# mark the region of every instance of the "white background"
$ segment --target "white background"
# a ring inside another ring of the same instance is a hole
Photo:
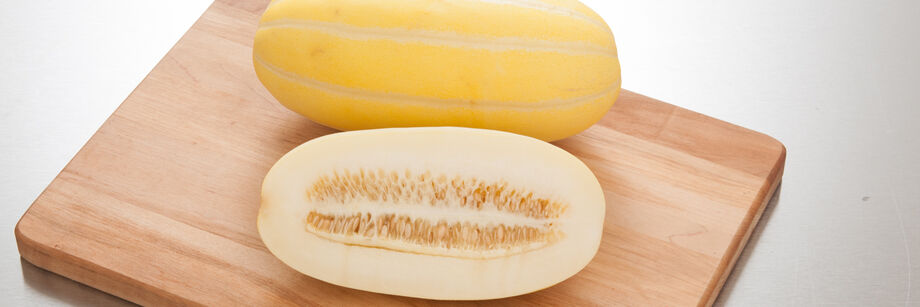
[[[785,0],[771,1],[689,1],[667,0],[623,1],[585,0],[610,23],[617,38],[625,88],[774,136],[788,146],[788,157],[781,195],[771,204],[718,303],[743,306],[843,305],[920,306],[920,113],[920,7],[920,1]],[[0,235],[0,304],[32,304],[122,305],[123,301],[36,268],[19,260],[13,235],[14,224],[35,198],[211,2],[202,0],[120,1],[53,1],[10,1],[0,11]]]

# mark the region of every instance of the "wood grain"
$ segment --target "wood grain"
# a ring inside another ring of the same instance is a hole
[[[333,132],[283,108],[259,85],[251,66],[251,42],[257,21],[267,1],[222,1],[216,1],[117,110],[32,205],[15,228],[20,254],[35,265],[140,304],[215,305],[429,305],[446,303],[375,294],[333,286],[295,272],[270,255],[257,236],[255,224],[261,180],[271,165],[287,151],[310,139]],[[608,206],[602,247],[590,265],[575,277],[543,291],[504,300],[464,304],[649,305],[711,305],[782,175],[786,148],[768,136],[626,91],[612,110],[599,124],[574,137],[554,143],[582,158],[597,175],[605,190]]]

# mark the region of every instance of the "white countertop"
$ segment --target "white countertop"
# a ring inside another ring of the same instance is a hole
[[[786,0],[772,1],[584,0],[608,21],[617,38],[625,88],[771,135],[789,148],[781,194],[772,201],[717,303],[732,306],[850,305],[920,306],[920,105],[920,1],[895,0],[877,1]],[[15,223],[35,198],[211,2],[205,0],[123,1],[53,1],[12,1],[0,11],[0,169],[0,261],[0,295],[4,305],[122,305],[126,302],[34,267],[19,258],[13,234]]]

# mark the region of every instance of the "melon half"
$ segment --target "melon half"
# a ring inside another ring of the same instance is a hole
[[[519,295],[549,287],[574,275],[587,265],[596,253],[601,239],[605,209],[604,195],[596,178],[586,165],[566,151],[537,139],[505,132],[465,128],[398,128],[339,133],[314,139],[292,150],[273,166],[264,180],[258,226],[261,237],[268,249],[283,262],[299,272],[332,284],[373,292],[430,299],[459,300],[491,299]]]

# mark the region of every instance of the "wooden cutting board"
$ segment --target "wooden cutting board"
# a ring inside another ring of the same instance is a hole
[[[267,1],[216,1],[98,131],[32,205],[15,228],[21,256],[40,267],[140,304],[269,305],[348,304],[425,305],[439,303],[345,289],[301,275],[274,258],[259,240],[255,222],[260,199],[260,183],[270,166],[287,151],[310,139],[334,132],[282,108],[259,83],[251,65],[251,42],[258,19]],[[708,305],[714,300],[780,179],[786,154],[783,145],[768,136],[626,91],[608,115],[598,124],[580,135],[554,143],[583,159],[599,178],[607,197],[606,225],[600,249],[593,261],[575,277],[543,291],[493,302],[510,304],[597,305]]]

